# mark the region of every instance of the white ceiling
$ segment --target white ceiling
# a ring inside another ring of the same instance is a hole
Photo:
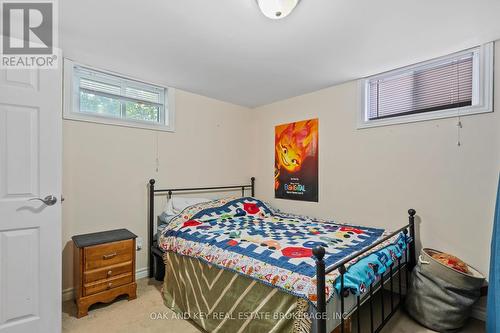
[[[254,0],[63,0],[59,2],[61,10],[61,44],[66,56],[80,62],[245,106],[254,107],[316,90],[339,83],[431,58],[500,38],[500,0],[302,0],[292,14],[283,20],[269,20],[260,13]]]

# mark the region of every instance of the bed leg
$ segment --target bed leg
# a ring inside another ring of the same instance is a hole
[[[322,246],[318,246],[313,249],[313,254],[316,260],[316,266],[317,296],[317,313],[316,318],[318,333],[326,333],[326,299],[325,276],[325,263],[323,259],[325,255],[325,250]]]
[[[149,249],[150,253],[149,255],[149,259],[148,274],[149,278],[151,278],[153,277],[153,273],[154,269],[153,266],[154,260],[154,256],[151,252],[151,249]]]
[[[161,256],[155,255],[155,265],[154,276],[157,281],[162,281],[164,280],[165,270],[165,265]]]
[[[411,242],[409,245],[410,255],[409,268],[410,272],[416,264],[416,259],[415,238],[415,216],[416,212],[413,208],[408,210],[409,218],[409,232],[411,240]]]

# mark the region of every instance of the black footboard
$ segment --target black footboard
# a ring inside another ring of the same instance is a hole
[[[416,264],[415,249],[415,232],[414,219],[416,211],[413,209],[408,210],[409,218],[409,223],[403,227],[386,236],[375,243],[359,252],[355,253],[330,267],[326,268],[325,263],[323,259],[325,255],[325,249],[320,246],[314,248],[313,253],[316,259],[317,285],[317,313],[316,317],[317,323],[318,333],[326,333],[327,322],[326,299],[326,274],[338,270],[340,274],[340,294],[341,310],[340,317],[341,321],[340,326],[340,332],[344,332],[345,312],[344,299],[350,292],[344,288],[344,276],[346,272],[346,264],[357,257],[363,256],[370,250],[398,234],[402,231],[407,237],[407,248],[405,251],[405,260],[403,264],[400,258],[396,264],[392,264],[386,277],[382,274],[380,278],[380,286],[378,290],[381,294],[381,320],[378,326],[374,327],[374,313],[373,309],[374,303],[372,297],[375,291],[372,283],[368,290],[368,299],[370,310],[370,332],[379,332],[391,318],[404,301],[402,294],[402,272],[405,272],[406,289],[409,287],[409,274]],[[356,315],[357,333],[361,332],[361,324],[360,315],[361,299],[358,295],[356,307],[358,311]],[[389,282],[390,294],[390,308],[386,309],[384,294],[384,286]],[[398,276],[398,290],[399,295],[397,304],[394,300],[394,287],[393,276]]]

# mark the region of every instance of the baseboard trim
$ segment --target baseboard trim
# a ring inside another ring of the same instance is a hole
[[[72,288],[68,288],[62,291],[62,300],[63,302],[68,301],[74,299],[74,288],[70,287]]]
[[[62,291],[62,301],[68,301],[74,299],[74,288],[72,287],[66,289]],[[136,275],[136,280],[142,279],[148,277],[148,269],[146,266],[145,268],[141,268],[136,270],[135,277]]]
[[[145,268],[141,268],[136,270],[136,280],[145,278],[149,276],[148,272],[148,268],[146,266]]]

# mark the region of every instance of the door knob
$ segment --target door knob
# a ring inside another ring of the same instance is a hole
[[[43,202],[45,205],[50,206],[54,205],[57,201],[57,199],[56,197],[52,195],[49,195],[44,198],[33,198],[28,200],[31,201],[37,200]]]

